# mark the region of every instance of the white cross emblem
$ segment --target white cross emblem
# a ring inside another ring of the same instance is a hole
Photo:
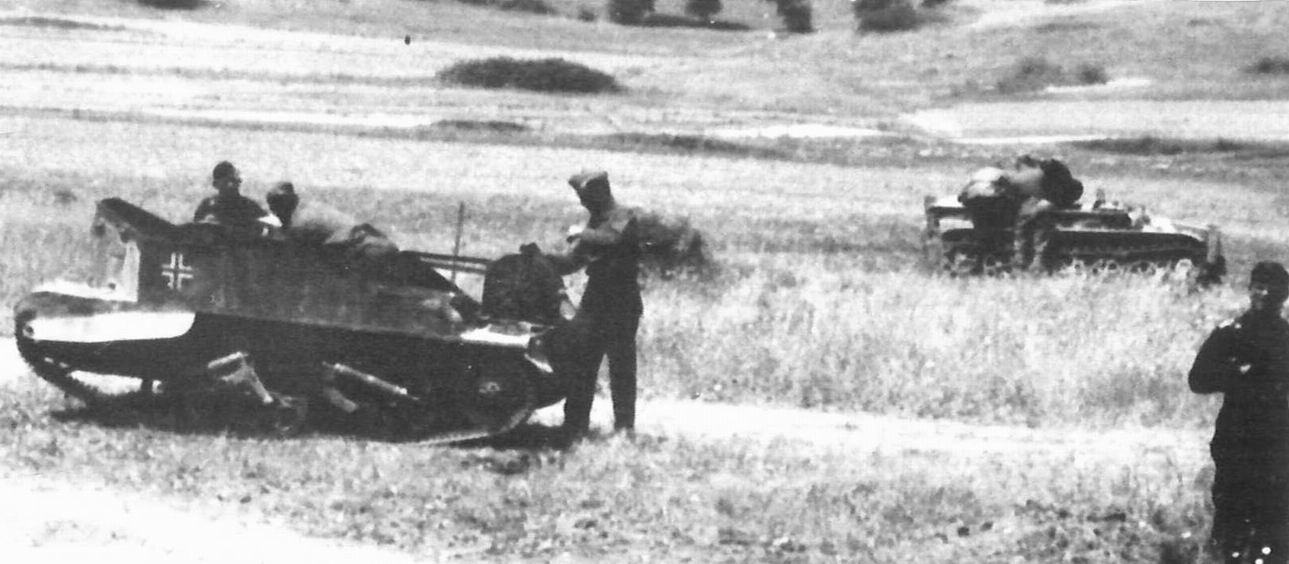
[[[162,274],[167,280],[167,287],[176,290],[183,290],[185,281],[191,281],[194,277],[193,269],[186,263],[186,257],[181,253],[173,251],[170,255],[170,260],[168,264],[162,266]]]

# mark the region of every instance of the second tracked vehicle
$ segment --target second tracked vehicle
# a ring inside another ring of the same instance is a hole
[[[1150,214],[1143,208],[1105,202],[1103,194],[1090,204],[1051,211],[1052,229],[1048,252],[1048,266],[1055,269],[1073,267],[1101,271],[1155,272],[1159,270],[1186,267],[1192,277],[1200,283],[1215,283],[1226,273],[1220,230],[1214,225],[1196,226]],[[966,207],[953,196],[941,197],[927,196],[924,202],[925,224],[923,235],[924,259],[930,267],[956,274],[993,274],[1010,270],[1013,257],[1013,229],[981,229],[974,225]]]

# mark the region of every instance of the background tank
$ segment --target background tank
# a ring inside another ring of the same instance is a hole
[[[1220,233],[1214,225],[1199,227],[1148,214],[1144,209],[1103,203],[1102,197],[1095,203],[1076,208],[1051,211],[1056,227],[1051,237],[1049,253],[1054,267],[1080,266],[1097,270],[1151,271],[1189,265],[1196,280],[1202,283],[1215,283],[1225,274],[1225,259],[1222,254]],[[936,198],[929,195],[924,202],[926,224],[923,235],[924,259],[929,266],[956,274],[995,273],[1009,269],[1013,247],[1013,229],[975,229],[966,208],[954,196]]]
[[[550,306],[563,300],[559,279],[508,284],[503,280],[485,281],[491,286],[551,293],[514,302],[542,304],[543,310],[507,308],[502,318],[439,273],[440,268],[486,273],[493,261],[406,251],[379,265],[354,263],[341,249],[298,245],[282,239],[234,233],[222,226],[206,224],[175,225],[119,199],[101,200],[90,234],[96,243],[92,280],[50,282],[35,289],[15,306],[16,345],[36,374],[93,407],[161,405],[199,411],[213,405],[236,404],[238,422],[281,432],[295,431],[308,420],[341,421],[405,437],[441,442],[478,438],[505,432],[525,420],[534,409],[561,401],[565,386],[555,367],[572,346]],[[141,392],[118,397],[99,391],[81,375],[88,372],[139,379]],[[494,275],[535,277],[553,270],[541,268],[540,254],[515,257]]]

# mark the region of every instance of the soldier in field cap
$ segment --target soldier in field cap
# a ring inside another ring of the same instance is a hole
[[[638,278],[640,254],[638,228],[634,211],[618,204],[611,191],[608,174],[601,170],[587,170],[572,176],[568,181],[589,215],[587,223],[567,236],[572,249],[565,255],[555,255],[550,258],[560,274],[569,274],[585,267],[588,279],[578,312],[572,322],[583,345],[574,366],[565,405],[564,434],[570,441],[582,436],[589,430],[589,418],[600,362],[607,355],[615,430],[631,432],[634,428],[636,393],[636,335],[643,309]]]
[[[1250,306],[1242,315],[1216,328],[1199,349],[1188,377],[1190,389],[1199,394],[1223,393],[1223,401],[1209,447],[1215,468],[1212,496],[1214,512],[1208,550],[1218,561],[1280,563],[1289,562],[1289,460],[1289,324],[1282,318],[1282,308],[1289,294],[1289,274],[1279,262],[1259,262],[1252,270],[1249,286]]]
[[[258,234],[263,232],[263,224],[259,221],[268,215],[261,206],[254,201],[240,194],[241,176],[236,167],[228,161],[221,161],[212,170],[212,185],[217,193],[202,200],[194,213],[193,222],[211,222],[229,226],[239,232]]]

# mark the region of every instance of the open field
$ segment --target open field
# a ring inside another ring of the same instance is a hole
[[[815,4],[819,34],[769,38],[768,3],[730,4],[722,17],[752,25],[748,33],[629,28],[574,20],[576,2],[559,0],[559,16],[513,14],[454,3],[384,0],[225,2],[217,9],[164,13],[125,2],[0,2],[0,72],[10,85],[0,95],[0,335],[10,332],[10,304],[36,283],[74,269],[97,199],[117,195],[179,222],[208,191],[210,166],[224,158],[238,164],[255,199],[281,178],[382,227],[403,247],[448,251],[457,202],[468,205],[464,253],[492,258],[531,240],[559,251],[565,227],[584,218],[563,179],[585,166],[605,167],[624,202],[687,218],[709,236],[722,270],[711,280],[649,281],[641,335],[642,437],[597,439],[565,453],[509,443],[437,449],[320,435],[279,442],[218,434],[178,434],[154,422],[93,420],[27,376],[0,382],[0,478],[93,486],[152,497],[200,516],[226,510],[303,534],[389,549],[421,560],[885,562],[1182,561],[1206,528],[1209,468],[1202,444],[1220,400],[1190,395],[1183,376],[1202,336],[1242,306],[1242,274],[1258,259],[1288,260],[1287,146],[1276,141],[1288,120],[1285,76],[1253,76],[1241,70],[1259,57],[1289,53],[1289,4],[1267,3],[961,1],[941,23],[915,33],[855,36],[845,1]],[[1179,220],[1222,226],[1235,277],[1202,295],[1167,280],[1071,276],[959,281],[918,268],[922,196],[953,192],[972,169],[1032,148],[1061,152],[1087,186]],[[455,60],[498,54],[566,57],[612,73],[629,88],[623,95],[572,96],[473,90],[442,85],[432,75]],[[1095,61],[1116,77],[1149,77],[1139,88],[1003,96],[990,90],[1024,52],[1064,64]],[[906,119],[916,111],[952,111],[962,131],[1016,135],[1112,131],[1136,137],[1137,145],[958,145]],[[802,124],[881,130],[879,138],[720,138],[721,131]],[[66,525],[33,534],[94,542],[90,529]],[[1119,116],[1107,125],[1085,119],[1097,112]],[[546,412],[527,434],[559,420]]]

